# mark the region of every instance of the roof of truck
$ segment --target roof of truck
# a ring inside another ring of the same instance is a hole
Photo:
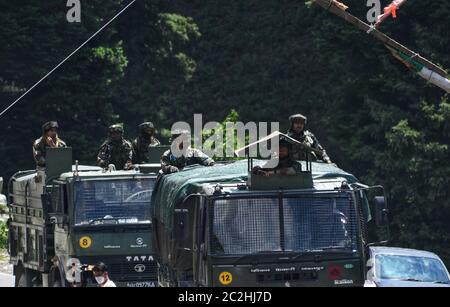
[[[120,177],[127,176],[127,177],[135,175],[138,176],[155,176],[158,174],[154,173],[144,173],[139,171],[139,169],[127,170],[105,171],[103,168],[94,166],[80,166],[78,170],[79,172],[78,176],[81,178],[95,178],[100,177],[104,178],[111,177]],[[74,167],[72,172],[64,173],[60,175],[60,179],[65,179],[74,177],[75,168]]]
[[[152,200],[154,216],[167,227],[171,228],[171,216],[174,206],[181,201],[188,195],[196,193],[205,193],[205,186],[211,186],[219,183],[224,184],[229,192],[238,192],[237,185],[246,183],[248,178],[248,167],[247,160],[241,160],[233,163],[218,165],[211,167],[195,166],[186,168],[180,172],[164,176],[157,182],[152,196]],[[345,180],[350,184],[358,181],[356,177],[346,172],[339,168],[334,164],[328,164],[320,162],[312,162],[312,175],[315,190],[331,190]],[[254,160],[253,165],[262,165],[267,161],[258,160]],[[248,194],[254,191],[247,191]]]

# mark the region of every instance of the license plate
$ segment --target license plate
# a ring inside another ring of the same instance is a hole
[[[128,282],[126,283],[126,287],[142,288],[143,287],[155,287],[157,286],[156,282],[150,281],[146,282]]]

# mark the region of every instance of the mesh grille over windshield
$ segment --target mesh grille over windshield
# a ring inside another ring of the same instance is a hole
[[[82,181],[75,184],[75,225],[114,223],[135,223],[150,222],[151,204],[151,195],[153,190],[154,180],[147,179],[143,180],[139,179],[129,179],[125,180]]]
[[[238,255],[269,251],[308,251],[334,248],[348,250],[356,250],[357,221],[354,204],[349,195],[342,194],[338,196],[318,197],[305,196],[293,198],[283,198],[281,201],[277,198],[218,199],[211,206],[210,221],[212,230],[210,236],[211,250],[213,254],[221,254]]]

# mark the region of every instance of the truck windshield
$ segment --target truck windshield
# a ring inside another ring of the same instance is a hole
[[[75,226],[86,225],[125,224],[135,224],[150,223],[151,203],[151,197],[154,181],[150,179],[135,179],[107,180],[93,180],[76,182],[74,199],[75,207],[75,216],[74,220]]]
[[[283,198],[284,199],[272,198],[218,199],[211,204],[210,223],[210,245],[212,254],[227,255],[243,255],[256,253],[277,251],[284,252],[303,252],[320,251],[336,249],[340,251],[353,251],[357,249],[357,226],[356,209],[352,200],[348,195],[334,196],[315,197],[307,196]]]

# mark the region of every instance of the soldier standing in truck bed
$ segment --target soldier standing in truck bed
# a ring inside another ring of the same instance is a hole
[[[171,139],[172,143],[171,149],[166,151],[161,158],[161,167],[164,174],[168,174],[177,172],[181,170],[185,167],[189,165],[198,164],[205,166],[212,166],[215,164],[214,160],[209,157],[200,150],[192,148],[188,145],[190,142],[189,132],[185,130],[174,130],[171,135]],[[172,148],[177,149],[178,154],[172,151]]]
[[[137,164],[141,164],[150,163],[149,148],[158,146],[160,145],[160,141],[154,137],[155,128],[152,122],[146,122],[139,125],[139,134],[137,138],[132,142],[133,154],[133,163]]]
[[[299,146],[294,146],[293,151],[293,158],[296,160],[304,160],[308,157],[309,160],[322,160],[327,163],[332,163],[324,148],[321,145],[316,137],[310,131],[306,130],[307,119],[304,115],[300,114],[296,114],[291,116],[290,117],[290,128],[288,132],[288,136],[314,149],[320,150],[322,154],[311,153],[307,153]]]
[[[58,148],[67,147],[65,142],[59,138],[57,131],[59,127],[58,123],[55,121],[51,121],[46,123],[42,126],[42,136],[33,143],[33,156],[37,166],[40,167],[46,167],[46,147],[54,148]]]
[[[267,168],[263,165],[262,167],[256,166],[252,169],[252,173],[258,175],[266,176],[270,176],[276,174],[291,176],[298,174],[302,171],[302,167],[301,163],[297,161],[292,158],[293,146],[291,142],[280,136],[279,143],[279,149],[277,153],[277,157],[271,160],[266,164],[271,165],[278,163],[277,166],[272,168]]]
[[[107,168],[111,164],[113,164],[117,170],[130,169],[132,166],[132,147],[131,143],[127,140],[123,138],[124,130],[122,125],[117,124],[109,127],[108,139],[102,144],[99,150],[97,158],[97,163],[100,167]]]

